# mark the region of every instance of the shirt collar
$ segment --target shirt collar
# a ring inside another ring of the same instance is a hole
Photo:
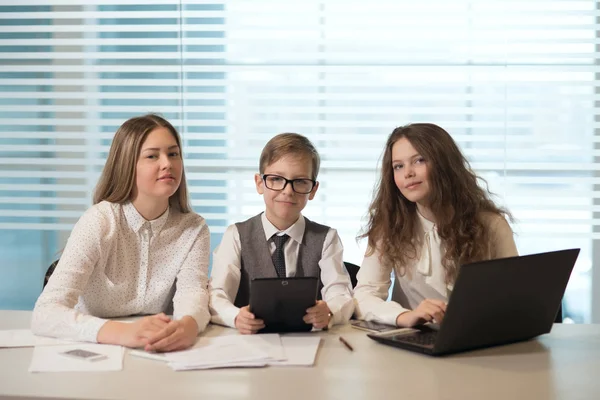
[[[129,225],[136,234],[143,227],[146,222],[149,222],[151,229],[153,234],[157,234],[161,231],[167,220],[169,215],[170,207],[159,217],[156,219],[151,221],[147,221],[137,210],[131,202],[128,202],[123,205],[123,211]]]
[[[290,238],[299,243],[302,243],[306,223],[304,218],[301,214],[298,219],[294,224],[284,231],[279,230],[266,218],[266,213],[262,212],[261,219],[266,240],[269,241],[274,234],[287,234]]]
[[[435,223],[425,218],[417,209],[417,214],[422,227],[424,232],[429,232],[434,231],[435,227]]]
[[[170,212],[170,206],[168,206],[165,212],[160,216],[154,220],[150,221],[151,228],[153,235],[157,235],[161,231],[165,224],[168,219]]]

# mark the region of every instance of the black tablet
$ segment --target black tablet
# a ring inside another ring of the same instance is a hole
[[[306,324],[303,320],[307,309],[316,304],[318,285],[318,277],[294,277],[292,278],[253,278],[250,285],[250,311],[258,318],[264,320],[265,326],[259,333],[278,332],[298,332],[309,331],[313,328],[311,324]]]

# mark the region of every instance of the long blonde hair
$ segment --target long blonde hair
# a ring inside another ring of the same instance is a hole
[[[167,120],[156,114],[149,114],[132,118],[123,123],[115,133],[110,149],[107,160],[94,192],[93,204],[105,201],[122,204],[131,200],[136,180],[136,167],[142,145],[150,132],[157,128],[162,127],[168,129],[175,139],[179,147],[183,166],[183,160],[181,140],[177,130]],[[178,190],[169,199],[170,206],[186,214],[192,210],[189,199],[184,169]]]
[[[489,258],[491,248],[489,227],[482,221],[482,213],[487,212],[512,218],[507,210],[497,207],[490,198],[490,193],[478,185],[479,177],[473,172],[469,164],[448,132],[436,125],[428,123],[416,123],[397,128],[389,135],[382,160],[380,179],[376,187],[374,198],[369,208],[369,221],[359,238],[368,237],[368,254],[373,254],[376,248],[380,251],[382,262],[392,266],[401,276],[407,272],[405,268],[408,259],[415,259],[418,255],[415,240],[419,225],[416,204],[405,198],[395,184],[392,163],[392,147],[400,139],[405,137],[426,161],[428,166],[430,186],[430,208],[434,215],[438,234],[445,249],[442,265],[446,273],[446,282],[451,284],[455,281],[460,265]]]

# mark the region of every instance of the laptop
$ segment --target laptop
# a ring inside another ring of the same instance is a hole
[[[367,334],[371,339],[384,344],[436,356],[527,340],[550,331],[561,304],[562,298],[580,249],[563,250],[471,263],[461,267],[453,290],[450,296],[444,318],[439,327],[434,324],[426,324],[415,328],[389,332]]]
[[[310,331],[313,326],[302,321],[307,309],[315,305],[317,299],[318,277],[290,277],[288,278],[256,278],[251,280],[249,310],[258,318],[264,320],[265,326],[259,333],[302,332]]]

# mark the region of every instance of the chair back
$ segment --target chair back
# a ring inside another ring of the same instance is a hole
[[[563,314],[562,301],[561,304],[559,308],[554,322],[557,323],[562,323],[563,321]]]
[[[44,275],[43,288],[44,288],[48,282],[58,263],[59,261],[59,259],[58,259],[51,263],[46,272],[45,277]]]
[[[352,285],[352,289],[353,288],[357,285],[357,274],[360,268],[358,265],[348,262],[344,262],[344,265],[349,274]]]

